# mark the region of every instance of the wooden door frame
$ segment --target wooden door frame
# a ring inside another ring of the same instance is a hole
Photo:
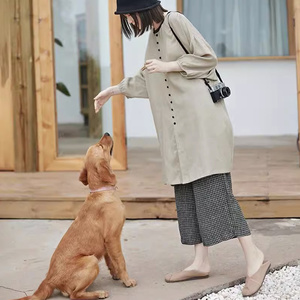
[[[16,18],[14,17],[16,14],[15,10],[16,10],[15,2],[11,0],[2,0],[0,3],[0,12],[1,16],[0,23],[1,30],[0,35],[0,64],[1,68],[0,77],[0,92],[1,98],[0,121],[0,171],[11,171],[15,169],[15,141],[14,137],[16,133],[15,131],[14,118],[14,97],[18,97],[17,91],[20,89],[20,85],[14,89],[12,83],[18,80],[12,76],[12,73],[17,71],[17,66],[12,64],[13,56],[16,64],[16,59],[17,51],[20,52],[20,49],[12,49],[12,29],[19,30],[19,26],[15,25],[23,21],[22,15]],[[20,41],[19,35],[14,42],[15,43]],[[19,108],[19,100],[15,107]],[[28,28],[25,24],[24,30],[28,30]],[[20,65],[20,58],[18,61],[18,68]],[[25,89],[21,89],[25,92]]]
[[[300,152],[300,138],[299,140],[300,134],[300,4],[299,0],[294,0],[294,14],[295,34],[296,54],[296,63],[297,69],[296,67],[297,73],[296,71],[297,77],[297,92],[298,112],[298,149]]]
[[[32,10],[32,0],[11,0],[9,4],[9,10],[3,12],[9,15],[11,20],[10,24],[11,52],[11,79],[13,110],[14,151],[14,171],[19,172],[33,172],[37,170],[37,129],[36,124],[35,77],[33,60],[34,56],[31,12]]]
[[[52,1],[46,0],[32,0],[33,10],[33,26],[34,48],[35,90],[37,113],[37,125],[38,171],[63,171],[80,170],[83,165],[84,156],[76,156],[58,157],[57,132],[56,99],[55,74],[54,54],[53,23]],[[112,161],[113,170],[127,170],[127,155],[125,139],[125,105],[123,96],[117,96],[112,99],[114,150]],[[115,7],[112,3],[116,1],[107,0],[109,4],[110,32],[111,62],[111,80],[112,84],[117,84],[124,74],[123,70],[122,39],[120,19],[114,15]]]

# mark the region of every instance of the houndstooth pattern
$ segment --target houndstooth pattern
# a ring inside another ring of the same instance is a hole
[[[211,246],[227,240],[242,236],[246,236],[251,234],[249,228],[238,203],[233,194],[232,189],[231,176],[229,172],[225,174],[217,174],[202,178],[187,184],[174,185],[179,228],[182,244],[193,245],[202,243],[206,246]]]

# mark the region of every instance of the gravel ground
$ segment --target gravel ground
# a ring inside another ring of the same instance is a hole
[[[300,300],[300,266],[295,267],[284,267],[280,270],[269,273],[266,277],[263,285],[259,292],[255,296],[251,297],[243,297],[241,293],[244,284],[237,285],[231,288],[224,289],[217,293],[213,293],[205,296],[200,299],[203,300],[241,300],[239,299],[248,300]]]

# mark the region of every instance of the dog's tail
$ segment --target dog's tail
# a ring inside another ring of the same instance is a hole
[[[17,300],[45,300],[51,296],[53,292],[54,288],[54,287],[49,284],[46,278],[40,285],[36,292],[31,296],[23,297],[24,298],[14,299]]]

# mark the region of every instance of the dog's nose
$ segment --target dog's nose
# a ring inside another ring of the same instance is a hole
[[[107,132],[103,135],[108,136],[109,136],[111,135]]]

